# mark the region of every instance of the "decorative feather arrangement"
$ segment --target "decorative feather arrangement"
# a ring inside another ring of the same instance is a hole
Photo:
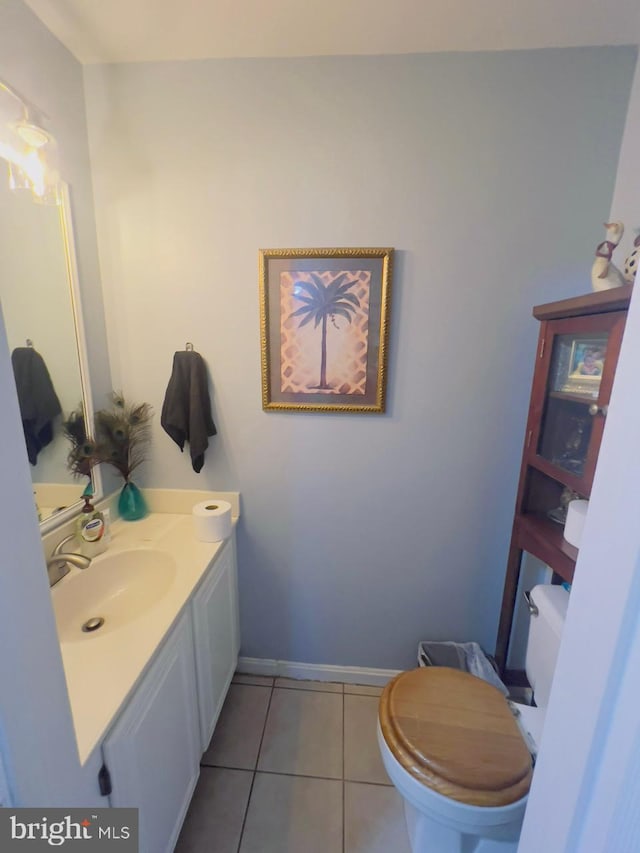
[[[101,461],[98,456],[96,443],[87,436],[84,412],[80,403],[78,409],[71,412],[69,416],[62,424],[65,437],[71,442],[71,448],[67,457],[67,467],[74,477],[91,477],[91,469]]]
[[[96,451],[99,462],[109,464],[119,472],[125,481],[129,482],[132,472],[145,461],[151,437],[151,419],[153,415],[152,407],[148,403],[136,404],[128,404],[121,393],[111,393],[112,407],[95,413],[96,439]]]

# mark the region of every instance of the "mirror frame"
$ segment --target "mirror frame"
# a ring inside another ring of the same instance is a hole
[[[94,409],[82,308],[82,303],[75,246],[69,187],[66,182],[60,181],[58,190],[60,201],[58,207],[64,249],[65,261],[76,339],[76,350],[78,358],[83,404],[83,411],[88,437],[94,437],[93,427]],[[82,501],[80,497],[77,502],[53,514],[40,522],[40,531],[43,536],[78,515],[82,506]],[[97,465],[92,470],[92,480],[94,492],[93,500],[98,502],[103,496],[103,486],[101,473]]]

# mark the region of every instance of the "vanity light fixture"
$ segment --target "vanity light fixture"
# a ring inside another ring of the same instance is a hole
[[[42,126],[44,114],[0,78],[0,91],[7,93],[20,104],[22,109],[20,119],[4,120],[0,133],[0,156],[7,160],[9,167],[9,185],[12,190],[27,189],[38,203],[55,205],[59,203],[57,159],[55,138]]]

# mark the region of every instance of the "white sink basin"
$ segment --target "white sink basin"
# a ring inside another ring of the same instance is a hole
[[[64,579],[52,591],[53,607],[61,643],[83,641],[110,633],[145,615],[151,608],[167,594],[174,580],[176,569],[175,558],[163,551],[145,548],[121,551],[103,555],[94,559],[89,568]],[[94,631],[83,631],[83,625],[91,619],[103,619],[104,623]]]

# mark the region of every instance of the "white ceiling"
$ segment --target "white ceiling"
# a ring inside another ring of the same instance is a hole
[[[519,49],[562,46],[634,44],[640,43],[640,5],[637,0],[392,0],[190,0],[26,0],[27,4],[82,63],[177,60],[223,57],[277,57]]]

